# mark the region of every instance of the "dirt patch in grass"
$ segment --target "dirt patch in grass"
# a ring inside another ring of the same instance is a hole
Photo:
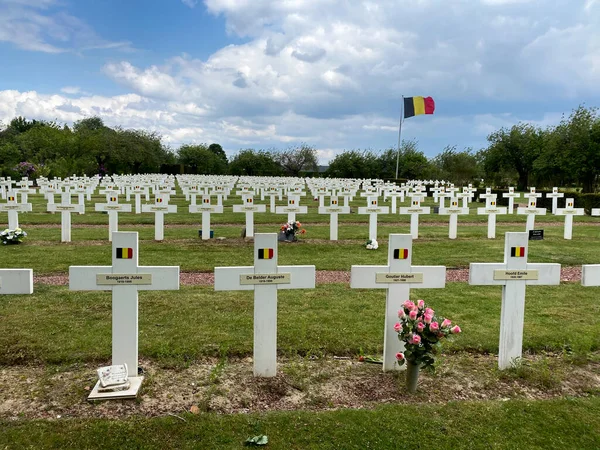
[[[361,362],[348,358],[298,358],[280,359],[277,376],[273,378],[254,378],[251,359],[211,359],[180,369],[160,367],[150,360],[141,360],[145,373],[145,380],[138,399],[92,403],[87,401],[87,395],[95,383],[95,365],[78,365],[66,367],[12,366],[0,368],[0,418],[12,420],[40,418],[53,419],[76,417],[111,417],[181,415],[193,409],[200,412],[237,413],[277,410],[323,410],[343,408],[370,408],[382,403],[442,403],[467,400],[547,399],[567,396],[581,397],[600,394],[600,353],[589,355],[578,361],[562,355],[527,355],[519,368],[502,371],[497,370],[497,358],[491,355],[461,353],[441,356],[436,373],[422,372],[417,395],[408,395],[404,388],[405,372],[382,373],[381,365]]]

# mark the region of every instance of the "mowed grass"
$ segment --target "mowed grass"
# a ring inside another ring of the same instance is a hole
[[[340,410],[315,413],[303,411],[277,412],[262,414],[227,415],[205,414],[198,415],[184,414],[180,417],[138,418],[119,420],[79,419],[21,422],[1,421],[0,446],[7,449],[36,448],[87,449],[108,448],[171,449],[240,449],[248,437],[266,433],[269,439],[268,449],[422,449],[441,448],[464,449],[596,449],[600,447],[600,398],[562,399],[534,402],[521,400],[451,403],[440,405],[384,405],[371,410]]]
[[[33,296],[5,296],[0,302],[0,364],[99,362],[109,361],[111,352],[111,294],[100,292],[69,292],[67,288],[38,285]],[[210,287],[184,287],[178,292],[141,292],[139,307],[139,355],[169,366],[184,365],[211,355],[252,356],[253,324],[253,292],[216,292]],[[280,291],[278,307],[278,350],[281,355],[356,355],[360,353],[377,354],[382,352],[385,298],[385,290],[351,289],[345,284],[318,285],[314,290]],[[600,349],[600,317],[599,288],[586,288],[570,282],[559,286],[529,286],[527,294],[523,347],[525,352],[558,351],[584,353]],[[498,352],[501,287],[470,286],[465,283],[449,283],[445,289],[412,290],[412,299],[424,298],[439,313],[461,326],[464,332],[453,341],[444,344],[444,351]]]

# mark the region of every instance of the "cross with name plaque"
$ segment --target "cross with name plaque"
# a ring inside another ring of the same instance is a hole
[[[118,212],[132,212],[131,204],[118,204],[118,195],[107,195],[107,203],[95,203],[95,211],[100,212],[108,212],[109,220],[109,241],[112,241],[112,233],[118,231]],[[110,192],[118,192],[112,190]]]
[[[552,192],[553,193],[547,193],[546,196],[548,198],[552,198],[552,214],[557,214],[558,198],[563,198],[565,194],[563,193],[559,193],[557,187],[553,187]]]
[[[19,227],[18,212],[28,212],[32,211],[32,203],[17,203],[16,199],[16,195],[13,191],[9,191],[6,196],[7,200],[7,203],[0,204],[0,211],[8,211],[8,228],[13,230]]]
[[[288,195],[288,202],[287,206],[276,206],[276,214],[282,214],[287,213],[288,217],[287,220],[288,223],[296,221],[296,213],[306,214],[308,210],[307,206],[300,206],[299,201],[300,197],[297,195]]]
[[[177,213],[177,205],[169,205],[168,203],[169,197],[160,194],[156,194],[154,204],[142,205],[142,212],[149,212],[155,214],[155,240],[160,241],[164,240],[164,215],[170,213]]]
[[[135,398],[143,380],[138,374],[138,290],[179,290],[179,266],[138,266],[138,232],[114,232],[112,246],[112,266],[70,266],[69,271],[69,289],[77,291],[98,290],[112,291],[112,365],[127,364],[131,385],[128,390],[106,393],[98,393],[99,381],[87,399],[91,400]]]
[[[223,213],[223,205],[212,205],[211,202],[210,195],[202,195],[202,203],[194,205],[189,205],[189,213],[202,213],[202,240],[210,240],[210,219],[211,213]]]
[[[61,204],[53,203],[47,203],[47,211],[52,212],[61,212],[61,242],[71,242],[71,213],[77,212],[81,214],[85,213],[85,207],[81,204],[71,204],[71,192],[63,192],[61,195]]]
[[[254,377],[275,377],[277,370],[277,291],[281,289],[313,289],[315,285],[315,266],[279,266],[277,262],[278,258],[277,233],[256,233],[254,243],[254,266],[238,267],[215,267],[214,276],[214,291],[239,290],[254,290],[254,342],[253,347]]]
[[[407,234],[390,234],[388,252],[388,266],[351,266],[351,288],[378,289],[387,289],[386,302],[383,369],[385,371],[398,370],[395,357],[396,353],[404,350],[404,345],[398,338],[397,333],[393,328],[398,319],[398,310],[402,307],[402,303],[410,298],[410,288],[445,288],[446,268],[442,266],[412,266],[412,236]]]
[[[526,285],[560,285],[560,264],[546,263],[528,263],[528,232],[507,232],[505,239],[504,263],[471,263],[469,273],[469,285],[502,285],[502,307],[501,311],[498,365],[501,370],[511,367],[511,364],[522,356],[522,349]]]
[[[574,198],[567,198],[565,208],[556,208],[556,215],[565,215],[564,234],[564,239],[568,240],[572,240],[573,216],[582,216],[586,214],[584,208],[574,208]]]
[[[368,199],[368,207],[358,207],[358,214],[364,215],[365,214],[369,214],[369,240],[377,240],[377,216],[380,214],[389,214],[389,207],[380,207],[378,204],[378,200],[377,196],[369,196]]]
[[[458,200],[454,198],[451,198],[449,207],[445,208],[439,207],[439,215],[450,215],[449,224],[449,239],[457,239],[457,227],[458,215],[465,215],[470,213],[470,209],[467,207],[458,207]]]
[[[498,207],[496,203],[496,194],[493,194],[494,198],[490,199],[488,204],[484,207],[477,208],[477,215],[488,215],[488,233],[487,235],[488,239],[495,239],[496,235],[496,214],[507,214],[507,207]]]
[[[546,215],[546,208],[537,208],[537,197],[541,196],[541,194],[535,194],[535,188],[532,188],[533,191],[529,194],[525,194],[524,197],[528,197],[529,199],[528,207],[521,207],[517,208],[517,214],[520,215],[527,214],[526,231],[528,232],[534,229],[535,225],[535,215]]]
[[[411,198],[412,205],[408,207],[400,207],[400,214],[410,214],[410,233],[413,239],[419,239],[419,214],[430,214],[432,209],[428,206],[421,206],[421,197],[415,196]]]
[[[254,212],[266,212],[266,205],[260,205],[254,203],[254,198],[253,194],[245,194],[242,205],[233,205],[233,212],[244,212],[246,217],[246,237],[254,237]]]
[[[0,295],[21,294],[33,294],[33,269],[0,269]]]
[[[522,195],[519,193],[514,191],[514,187],[509,187],[507,193],[502,194],[503,198],[508,198],[508,202],[509,202],[507,210],[508,214],[513,214],[514,206],[514,198],[518,198]]]
[[[582,275],[581,282],[582,286],[590,287],[595,286],[600,286],[600,264],[593,265],[582,265]]]
[[[319,207],[318,212],[320,214],[330,214],[330,240],[334,241],[338,241],[338,214],[350,214],[350,206],[343,206],[339,205],[339,200],[337,196],[331,196],[330,199],[330,207]]]

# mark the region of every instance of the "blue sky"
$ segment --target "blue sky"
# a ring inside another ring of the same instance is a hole
[[[553,125],[580,104],[600,107],[600,0],[184,0],[77,0],[0,0],[0,121],[6,123],[17,115],[68,123],[97,114],[109,125],[157,131],[174,150],[184,143],[220,143],[230,156],[242,148],[279,149],[303,143],[316,147],[323,164],[345,149],[383,149],[396,146],[401,96],[430,95],[437,101],[435,115],[409,118],[403,124],[403,140],[415,139],[423,152],[431,158],[446,146],[485,148],[488,133],[524,120],[544,127]]]

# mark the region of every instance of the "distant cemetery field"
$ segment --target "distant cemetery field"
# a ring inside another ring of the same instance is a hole
[[[139,292],[139,358],[146,377],[139,400],[97,404],[85,400],[96,380],[94,369],[111,361],[111,294],[106,292],[69,291],[67,274],[70,266],[111,265],[111,244],[108,239],[108,214],[93,209],[108,198],[97,191],[85,202],[85,214],[71,213],[71,242],[61,242],[61,213],[47,213],[47,200],[39,193],[28,195],[33,211],[18,214],[19,226],[28,233],[22,244],[0,246],[0,268],[32,268],[35,279],[33,295],[0,295],[0,447],[159,448],[239,448],[247,437],[264,434],[269,436],[268,448],[402,448],[402,441],[421,442],[424,448],[600,448],[600,287],[582,287],[578,274],[582,264],[600,264],[600,218],[587,215],[574,217],[572,240],[563,238],[565,217],[549,213],[535,218],[535,229],[544,229],[544,240],[529,240],[529,262],[562,264],[563,280],[558,286],[527,286],[522,363],[506,371],[497,370],[502,286],[470,286],[465,277],[470,263],[503,262],[505,232],[525,232],[527,216],[516,214],[517,205],[528,205],[523,197],[515,200],[515,214],[498,214],[495,239],[488,239],[488,216],[476,214],[485,202],[469,202],[469,215],[458,215],[457,239],[449,239],[449,216],[421,213],[418,239],[413,240],[412,264],[446,266],[448,279],[444,289],[410,289],[411,300],[424,299],[463,329],[459,337],[444,343],[435,374],[424,373],[416,397],[403,393],[404,373],[381,371],[386,290],[350,289],[349,274],[352,265],[386,265],[388,260],[388,236],[393,233],[411,234],[410,214],[378,214],[376,231],[379,249],[367,250],[364,245],[369,238],[369,215],[357,213],[368,201],[356,194],[349,203],[351,214],[339,214],[338,241],[330,240],[330,214],[318,214],[319,201],[309,193],[299,201],[309,212],[295,216],[306,231],[296,242],[278,242],[279,265],[314,265],[317,271],[316,289],[282,290],[278,294],[277,337],[278,377],[270,379],[252,378],[254,293],[247,291],[214,291],[212,277],[215,267],[253,266],[253,239],[243,237],[245,214],[233,212],[233,206],[242,204],[242,197],[233,193],[222,201],[223,213],[210,214],[211,240],[200,239],[202,214],[188,212],[189,201],[179,187],[166,203],[177,206],[177,213],[164,214],[164,240],[155,240],[155,214],[119,212],[118,230],[139,232],[139,265],[181,266],[181,290]],[[269,211],[269,199],[254,195],[254,204],[267,205],[267,212],[254,214],[254,233],[278,233],[287,216]],[[419,206],[437,208],[440,204],[429,196]],[[275,199],[276,206],[290,206],[285,196]],[[391,207],[391,199],[379,198],[379,206]],[[6,223],[6,212],[0,211],[0,221]],[[122,195],[117,202],[132,204]],[[153,196],[141,204],[155,204]],[[407,198],[397,206],[404,207],[411,201]]]

